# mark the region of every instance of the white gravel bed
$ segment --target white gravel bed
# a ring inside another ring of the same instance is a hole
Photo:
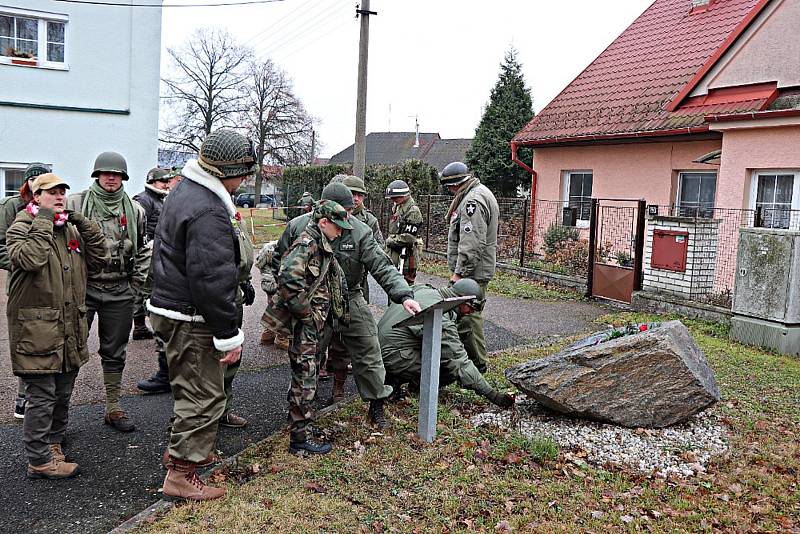
[[[609,463],[633,469],[662,478],[670,476],[689,477],[705,471],[710,459],[727,451],[727,429],[710,409],[693,417],[686,423],[662,429],[632,429],[561,416],[548,411],[534,401],[518,397],[515,412],[487,412],[476,415],[470,420],[475,426],[494,425],[507,429],[512,427],[526,437],[549,437],[558,443],[568,460],[579,465],[586,462],[601,467]]]

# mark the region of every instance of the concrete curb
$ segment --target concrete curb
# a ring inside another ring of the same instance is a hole
[[[162,499],[151,505],[137,514],[111,530],[108,534],[126,534],[140,527],[152,517],[158,514],[164,513],[174,507],[176,503],[184,502],[179,500],[168,500]],[[280,433],[276,432],[253,444],[221,462],[213,468],[200,475],[201,480],[206,480],[214,473],[226,467],[237,464],[240,456],[249,449],[262,443]],[[317,416],[320,417],[332,412],[355,398],[355,395],[316,411]]]

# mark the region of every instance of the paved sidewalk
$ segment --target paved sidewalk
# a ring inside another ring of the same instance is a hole
[[[0,321],[0,448],[0,476],[4,483],[0,498],[3,515],[0,532],[106,532],[160,499],[159,488],[165,475],[159,461],[168,439],[166,428],[171,410],[170,395],[140,395],[135,388],[136,381],[154,372],[155,362],[151,341],[131,342],[124,380],[126,394],[122,402],[137,425],[137,432],[122,435],[102,424],[103,393],[99,359],[96,355],[81,371],[73,400],[65,452],[81,465],[81,475],[74,479],[61,481],[29,481],[25,476],[25,463],[19,423],[10,418],[11,404],[16,391],[16,380],[10,373],[6,318],[3,312]],[[286,394],[289,378],[285,357],[273,348],[258,345],[260,313],[266,305],[266,297],[259,290],[256,304],[246,309],[244,330],[246,337],[242,369],[234,384],[236,413],[245,417],[250,423],[246,429],[221,429],[218,447],[225,456],[231,455],[283,428],[285,424]],[[590,322],[606,310],[600,306],[583,302],[542,303],[490,296],[485,313],[487,344],[490,351],[587,331]],[[386,295],[372,282],[373,302],[386,304]],[[320,399],[330,398],[331,381],[321,383]],[[441,284],[444,280],[421,276],[420,281]],[[98,347],[94,330],[89,341],[93,351]],[[355,395],[352,379],[348,379],[349,394]],[[5,309],[4,295],[0,308]]]

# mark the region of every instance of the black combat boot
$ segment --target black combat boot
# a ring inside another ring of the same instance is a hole
[[[168,369],[165,355],[163,353],[159,353],[158,360],[159,369],[154,375],[147,379],[140,380],[137,384],[137,388],[148,393],[167,393],[171,391]]]
[[[292,439],[289,445],[288,451],[293,454],[312,454],[323,455],[331,452],[332,448],[330,443],[321,439],[307,439],[300,441],[296,441]]]
[[[134,325],[132,333],[132,340],[138,340],[153,339],[154,335],[147,325],[145,320],[145,316],[135,316],[133,322],[134,320]]]
[[[377,399],[372,401],[371,399],[368,414],[369,422],[374,425],[379,429],[384,429],[387,425],[384,410],[384,399]]]

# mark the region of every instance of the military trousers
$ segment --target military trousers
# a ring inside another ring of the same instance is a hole
[[[168,450],[174,458],[196,463],[204,460],[212,451],[216,440],[219,421],[225,409],[224,369],[219,362],[224,354],[214,348],[212,332],[205,323],[178,321],[151,313],[151,322],[155,330],[165,342],[171,389],[174,403],[173,412],[174,416]]]
[[[116,284],[93,285],[91,281],[87,288],[86,299],[88,325],[90,330],[96,314],[98,318],[99,355],[104,373],[122,373],[125,366],[127,344],[129,339],[132,324],[134,297],[133,291],[127,281],[122,281]]]
[[[27,402],[23,424],[23,441],[28,462],[32,465],[36,466],[44,464],[51,460],[50,443],[63,443],[68,421],[68,416],[70,401],[78,371],[77,369],[69,372],[35,375],[25,375],[21,377],[26,386],[26,398]]]
[[[226,399],[224,412],[223,415],[226,415],[232,411],[233,393],[233,382],[240,368],[244,354],[243,350],[240,358],[235,364],[227,365],[224,371],[224,390]],[[240,329],[243,325],[243,302],[237,296],[236,302],[238,317],[238,326]]]
[[[352,364],[354,381],[362,399],[366,401],[386,398],[391,394],[392,388],[384,384],[386,372],[382,360],[375,321],[363,296],[360,292],[350,298],[349,305],[351,318],[348,326],[341,326],[334,330],[330,323],[326,323],[322,338],[324,342],[330,340],[328,344],[328,355],[334,370],[347,365],[348,357]]]
[[[415,284],[417,272],[417,257],[421,255],[421,249],[418,253],[417,247],[408,247],[407,256],[404,261],[402,274],[407,283],[411,286]],[[399,269],[401,258],[401,252],[392,249],[388,249],[388,254],[393,265]]]
[[[481,309],[459,318],[457,326],[459,337],[470,359],[479,371],[485,372],[487,364],[487,355],[484,328],[484,322]],[[481,282],[479,284],[485,295],[487,291],[488,282]]]
[[[315,414],[313,403],[316,392],[318,375],[317,347],[319,332],[317,326],[310,317],[303,320],[292,317],[292,335],[289,346],[288,353],[291,370],[291,379],[287,396],[288,406],[288,420],[290,428],[290,438],[292,442],[301,442],[307,440],[306,431],[309,424],[313,421]]]

